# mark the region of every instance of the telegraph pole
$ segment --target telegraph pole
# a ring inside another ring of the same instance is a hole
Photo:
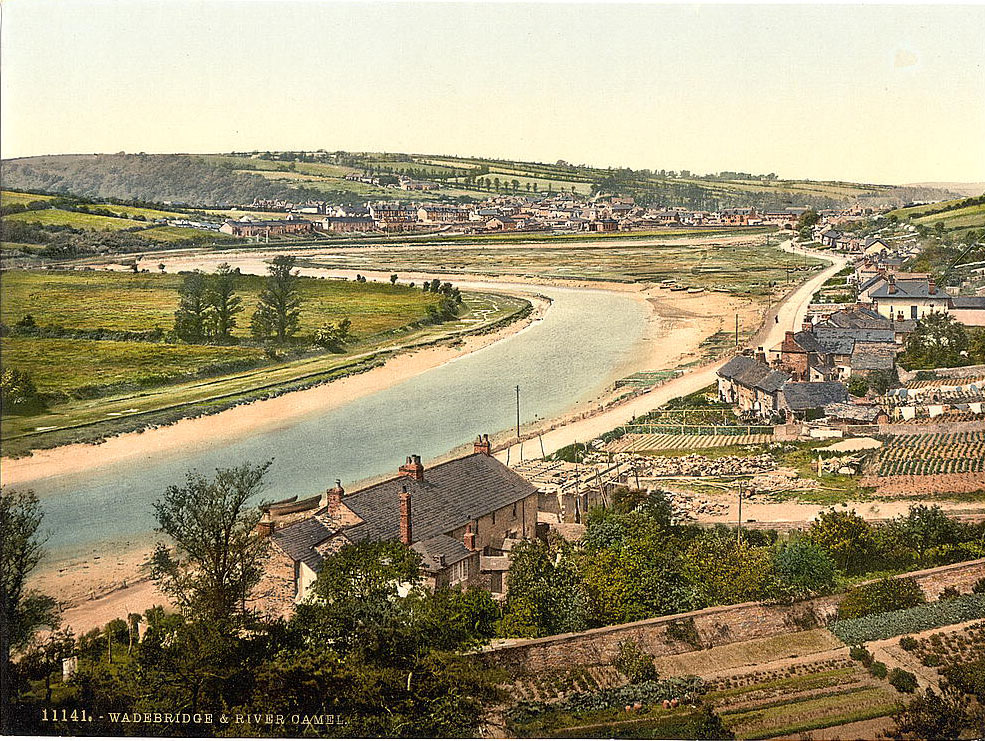
[[[516,429],[519,448],[520,461],[522,462],[522,442],[520,436],[520,387],[518,384],[515,388],[516,394]]]
[[[744,481],[739,481],[738,498],[738,516],[737,539],[737,547],[741,547],[742,516],[742,502],[744,485]]]

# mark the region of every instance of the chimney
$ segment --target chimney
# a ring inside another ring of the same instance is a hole
[[[805,319],[802,325],[802,331],[807,332],[812,332],[813,328],[813,324],[809,321]]]
[[[759,346],[755,354],[755,360],[760,363],[767,364],[766,355],[765,351],[763,346]]]
[[[895,280],[895,276],[891,275],[888,277],[887,292],[889,294],[895,294],[897,291]]]
[[[928,276],[928,293],[932,295],[937,293],[937,290],[935,280],[932,276]]]
[[[481,453],[487,456],[491,456],[491,445],[487,434],[478,436],[474,444],[474,453]]]
[[[400,526],[401,542],[409,546],[412,542],[411,498],[410,494],[407,490],[406,486],[403,486],[400,496]]]
[[[268,510],[263,513],[260,520],[255,527],[255,531],[258,536],[262,538],[271,536],[275,530],[275,524],[269,511]]]
[[[464,545],[466,549],[472,551],[476,550],[475,543],[476,545],[476,534],[474,533],[471,521],[467,526],[464,535]]]
[[[785,331],[785,338],[784,343],[796,343],[794,338],[795,332],[791,331]]]
[[[405,464],[398,469],[398,473],[404,476],[408,476],[418,481],[423,481],[424,477],[424,469],[419,455],[413,455],[407,457]]]
[[[322,495],[320,503],[320,508],[324,509],[328,509],[329,514],[333,514],[337,512],[340,506],[344,492],[340,480],[336,480],[333,488],[329,489]]]

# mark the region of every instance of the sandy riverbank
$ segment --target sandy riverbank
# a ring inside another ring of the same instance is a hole
[[[136,461],[163,451],[178,451],[200,444],[202,440],[231,440],[275,429],[292,419],[334,408],[393,385],[509,337],[542,318],[549,305],[543,298],[524,296],[534,304],[534,310],[527,318],[488,334],[470,336],[395,355],[381,366],[319,386],[241,405],[208,416],[184,419],[172,425],[118,435],[98,444],[73,444],[35,452],[22,458],[4,459],[0,463],[0,479],[4,485],[28,485],[35,480],[82,471],[128,460]]]

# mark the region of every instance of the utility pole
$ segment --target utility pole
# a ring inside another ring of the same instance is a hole
[[[520,437],[520,387],[518,384],[515,388],[516,392],[516,428],[519,450],[520,461],[522,462],[523,459],[522,454],[522,441]]]
[[[739,316],[737,312],[735,315],[735,347],[737,351],[739,344]]]
[[[738,498],[738,508],[737,547],[741,548],[742,515],[742,503],[744,483],[743,481],[739,481]]]

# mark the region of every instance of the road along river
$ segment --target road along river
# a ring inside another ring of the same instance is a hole
[[[612,380],[634,369],[635,360],[645,354],[644,332],[650,311],[638,296],[623,292],[585,288],[469,282],[457,282],[461,287],[493,291],[538,293],[552,300],[542,319],[493,344],[342,405],[286,418],[277,424],[232,435],[221,427],[222,414],[198,420],[206,432],[186,447],[144,451],[141,455],[43,478],[18,480],[18,488],[33,488],[41,498],[52,556],[60,560],[96,551],[105,554],[149,544],[154,523],[152,504],[170,484],[180,484],[186,471],[192,468],[208,475],[215,467],[273,459],[265,498],[313,495],[339,479],[345,484],[392,471],[411,453],[430,460],[484,433],[510,428],[516,422],[515,387],[521,386],[521,422],[556,417],[599,396]],[[264,265],[255,259],[241,261],[227,260],[247,272],[261,272]],[[100,450],[92,447],[92,457],[99,458]]]

